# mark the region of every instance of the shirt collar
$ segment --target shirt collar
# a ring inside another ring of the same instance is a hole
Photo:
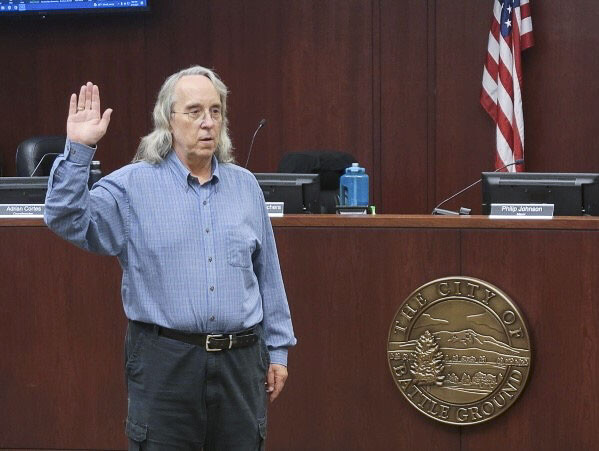
[[[193,178],[197,179],[190,172],[188,168],[184,165],[178,157],[175,151],[171,149],[167,155],[165,160],[174,172],[177,178],[186,191],[190,188],[190,184]],[[213,155],[211,165],[211,178],[205,183],[212,183],[216,184],[220,178],[219,163],[215,155]]]

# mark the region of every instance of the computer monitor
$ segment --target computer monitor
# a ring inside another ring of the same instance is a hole
[[[491,204],[507,203],[522,204],[554,204],[554,216],[599,215],[599,174],[593,173],[541,173],[523,172],[519,173],[497,172],[482,172],[482,213],[486,215],[490,214]]]
[[[254,173],[267,202],[284,202],[284,214],[315,213],[320,213],[320,204],[319,200],[320,192],[320,183],[318,174],[271,173]]]
[[[0,177],[0,204],[44,204],[48,185],[48,177]]]

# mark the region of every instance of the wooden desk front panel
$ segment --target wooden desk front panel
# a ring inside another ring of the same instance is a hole
[[[280,400],[273,404],[269,413],[269,448],[277,450],[355,450],[402,449],[417,443],[419,449],[459,450],[459,436],[455,428],[438,424],[413,411],[394,384],[386,360],[386,343],[391,321],[397,309],[411,291],[429,280],[459,272],[459,230],[424,230],[348,228],[277,229],[277,244],[298,343],[290,352],[289,365],[290,378]]]
[[[299,345],[290,352],[290,379],[281,397],[269,410],[269,450],[362,450],[398,448],[465,450],[510,448],[519,449],[588,449],[599,443],[599,418],[595,407],[599,402],[599,310],[596,306],[599,234],[579,225],[579,230],[541,229],[496,229],[466,220],[463,227],[418,226],[399,218],[396,227],[275,226],[277,245]],[[0,377],[0,448],[126,449],[122,423],[126,409],[122,364],[122,344],[125,322],[120,299],[120,269],[115,259],[91,255],[61,241],[42,226],[28,227],[0,227],[0,287],[0,354],[2,358]],[[442,425],[422,416],[401,396],[390,376],[384,352],[391,319],[401,303],[413,289],[435,278],[452,275],[475,276],[495,284],[515,300],[527,318],[533,345],[533,370],[526,390],[510,411],[487,424],[461,428]]]
[[[0,367],[0,448],[101,449],[126,448],[123,421],[125,417],[126,405],[123,370],[123,344],[125,321],[120,294],[120,267],[115,259],[92,255],[63,241],[44,227],[0,227]]]
[[[595,298],[599,290],[598,233],[586,230],[462,229],[455,234],[445,229],[430,230],[335,228],[321,227],[317,229],[278,229],[277,234],[283,270],[299,342],[290,355],[290,380],[281,404],[275,404],[271,410],[271,437],[281,449],[381,449],[387,444],[410,444],[418,449],[431,449],[437,446],[457,447],[464,450],[503,449],[507,446],[517,449],[591,449],[599,443],[599,415],[594,407],[599,404],[599,314]],[[405,401],[393,384],[382,352],[391,318],[399,305],[412,290],[432,279],[450,274],[477,277],[497,285],[519,305],[527,320],[533,348],[533,367],[527,388],[510,411],[488,423],[462,428],[443,426],[425,418]],[[355,351],[350,355],[338,352],[349,348]],[[355,365],[356,355],[363,365]]]
[[[528,384],[521,397],[508,412],[489,423],[462,429],[462,450],[478,450],[483,442],[486,450],[521,449],[531,450],[596,449],[599,444],[599,382],[599,307],[597,302],[599,293],[599,236],[596,232],[557,230],[550,231],[478,230],[462,230],[462,274],[478,277],[495,284],[506,292],[519,306],[526,318],[533,348],[533,365]]]

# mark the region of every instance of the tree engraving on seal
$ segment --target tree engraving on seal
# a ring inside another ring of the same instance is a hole
[[[436,385],[441,386],[445,377],[442,373],[444,369],[443,360],[443,355],[439,350],[439,346],[434,336],[427,330],[419,338],[414,352],[410,370],[413,376],[412,382],[417,385]]]

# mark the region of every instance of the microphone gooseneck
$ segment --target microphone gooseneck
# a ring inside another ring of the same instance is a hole
[[[267,120],[263,118],[259,122],[258,126],[255,131],[252,138],[247,158],[244,168],[248,169],[247,168],[252,150],[254,142],[254,141],[259,130],[265,125],[266,125]]]
[[[35,176],[39,168],[49,159],[53,157],[55,158],[56,157],[60,155],[59,153],[47,153],[42,156],[42,157],[37,164],[32,172],[29,176],[30,177],[31,177]]]
[[[439,208],[449,201],[466,191],[473,187],[479,183],[483,180],[479,178],[474,182],[441,202],[434,208],[431,214],[436,215],[466,215],[470,213],[470,210],[465,208],[461,208],[459,213],[452,211]],[[503,166],[492,172],[502,171],[502,170],[514,165],[520,165],[524,163],[524,159],[518,159],[513,162]]]

